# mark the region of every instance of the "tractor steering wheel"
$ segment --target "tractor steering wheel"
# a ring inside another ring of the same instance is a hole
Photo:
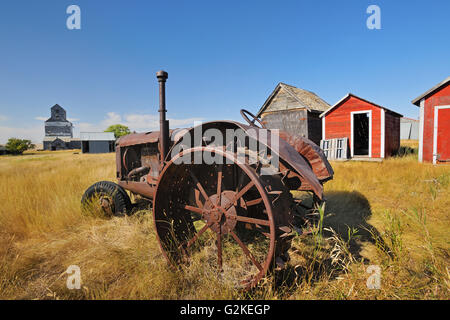
[[[250,124],[250,126],[258,127],[255,123],[255,121],[259,123],[260,124],[260,128],[265,128],[265,126],[259,118],[254,115],[250,112],[244,109],[241,109],[240,112],[241,116]],[[253,120],[250,120],[249,116],[253,118]]]

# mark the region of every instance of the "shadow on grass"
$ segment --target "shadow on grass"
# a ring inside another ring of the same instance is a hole
[[[139,212],[146,211],[147,211],[147,213],[152,210],[153,204],[153,202],[149,200],[140,198],[139,199],[135,199],[133,204],[132,205],[131,215],[133,215]]]
[[[354,260],[369,264],[369,260],[361,255],[363,245],[368,242],[385,248],[384,252],[390,252],[388,245],[382,241],[381,245],[382,238],[378,230],[366,221],[372,216],[370,204],[364,195],[358,192],[331,191],[326,193],[326,203],[324,223],[324,228],[332,228],[336,233],[344,242],[348,242],[349,251]],[[300,264],[289,263],[284,269],[274,272],[274,287],[281,296],[287,296],[293,293],[300,284],[305,281],[311,285],[323,278],[330,280],[334,279],[344,272],[345,270],[333,264],[330,252],[332,248],[325,241],[324,245],[318,248],[314,240],[314,236],[310,235],[301,240],[301,250],[295,250],[291,253],[292,258],[301,258],[304,262]],[[356,237],[349,234],[349,228],[357,230]],[[323,237],[325,239],[331,236],[330,232],[324,230]]]
[[[348,228],[354,229],[354,228],[358,229],[358,234],[360,237],[360,242],[373,241],[372,235],[368,230],[374,231],[378,233],[374,227],[370,225],[367,221],[372,215],[370,204],[364,195],[356,191],[351,192],[335,191],[331,191],[326,194],[326,204],[324,224],[324,228],[333,228],[341,238],[347,241],[348,239]]]
[[[407,146],[401,146],[397,152],[395,156],[398,157],[404,157],[412,155],[418,155],[418,148]]]

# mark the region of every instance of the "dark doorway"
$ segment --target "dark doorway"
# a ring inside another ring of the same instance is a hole
[[[89,153],[89,141],[82,141],[82,153]]]
[[[366,156],[370,155],[369,154],[369,113],[358,113],[353,115],[353,155]]]

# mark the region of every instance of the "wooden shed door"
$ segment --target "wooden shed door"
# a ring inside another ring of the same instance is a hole
[[[450,162],[450,106],[437,106],[435,110],[435,146],[436,146],[433,159],[435,163],[444,162]]]

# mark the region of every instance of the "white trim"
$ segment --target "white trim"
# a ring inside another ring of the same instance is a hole
[[[323,117],[333,109],[339,105],[345,100],[350,97],[353,97],[357,99],[365,102],[375,106],[391,112],[401,117],[403,117],[403,115],[384,107],[367,100],[357,96],[351,93],[349,93],[346,95],[336,103],[320,114],[320,117]]]
[[[322,120],[322,140],[326,140],[325,133],[326,133],[325,126],[325,117],[323,117]]]
[[[424,113],[425,99],[422,99],[420,102],[420,107],[419,126],[419,143],[418,158],[419,162],[423,162],[423,144],[424,124]]]
[[[322,113],[321,112],[320,117],[324,117],[327,113],[333,109],[342,102],[346,99],[351,96],[351,93],[346,94],[345,96],[332,106],[331,106],[326,110]]]
[[[447,77],[447,78],[438,84],[412,101],[413,104],[417,106],[419,106],[417,103],[422,100],[428,96],[432,93],[438,90],[445,85],[450,81],[450,77]]]
[[[385,110],[383,109],[381,109],[381,137],[380,152],[380,156],[381,158],[385,158]]]
[[[441,109],[450,109],[450,105],[445,105],[441,106],[435,106],[434,109],[434,119],[433,138],[433,164],[436,164],[437,160],[437,147],[438,119],[438,111]]]
[[[351,147],[350,145],[351,151],[351,156],[353,159],[354,155],[354,144],[353,129],[354,125],[353,122],[354,114],[363,114],[365,113],[369,115],[369,149],[368,156],[372,158],[372,110],[366,110],[362,111],[354,111],[350,113],[351,121]]]

